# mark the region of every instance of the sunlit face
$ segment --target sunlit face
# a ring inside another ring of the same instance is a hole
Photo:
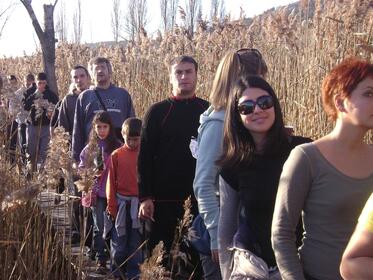
[[[72,70],[71,73],[72,80],[75,84],[75,85],[79,92],[81,92],[87,89],[88,89],[90,82],[89,78],[85,70],[81,68],[77,68],[79,69]]]
[[[9,79],[10,88],[13,90],[16,90],[18,87],[18,83],[16,79]]]
[[[367,77],[358,84],[356,88],[352,91],[351,95],[343,100],[343,106],[344,110],[342,114],[339,114],[343,121],[347,121],[355,125],[363,127],[367,129],[373,129],[373,77]]]
[[[172,86],[173,94],[175,96],[187,96],[194,95],[196,87],[197,79],[197,73],[195,67],[193,63],[177,63],[179,64],[174,64],[171,68],[170,78],[170,82]]]
[[[138,148],[140,144],[141,137],[139,136],[128,136],[123,133],[123,137],[126,145],[129,149],[134,150]]]
[[[111,77],[111,73],[109,71],[108,67],[106,63],[99,63],[97,64],[93,64],[92,68],[93,72],[93,77],[97,85],[104,85],[110,82]]]
[[[34,80],[27,79],[27,77],[25,77],[24,80],[24,85],[27,89],[28,88],[32,85],[33,81]]]
[[[267,109],[262,109],[257,105],[256,105],[253,112],[246,115],[240,114],[241,120],[245,128],[248,129],[251,134],[263,135],[265,136],[270,129],[274,123],[275,119],[275,114],[274,107]],[[239,99],[238,104],[240,104],[245,101],[250,100],[256,102],[259,97],[265,96],[269,96],[268,92],[258,88],[247,88]]]
[[[97,120],[94,126],[95,131],[99,139],[103,140],[107,138],[109,134],[110,130],[110,126],[109,124],[98,121]]]
[[[37,90],[42,93],[46,90],[47,82],[46,80],[37,80]]]

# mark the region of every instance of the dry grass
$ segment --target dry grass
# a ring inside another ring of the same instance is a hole
[[[170,33],[159,35],[154,39],[142,36],[127,46],[100,47],[93,49],[82,45],[62,44],[57,47],[57,59],[56,63],[58,82],[61,97],[68,92],[70,70],[73,65],[78,63],[86,65],[91,56],[102,55],[108,57],[113,62],[115,83],[128,89],[132,96],[137,114],[141,117],[150,105],[170,95],[167,70],[165,64],[172,56],[180,54],[189,54],[194,56],[200,64],[198,94],[207,99],[217,64],[226,51],[243,47],[255,47],[261,50],[269,66],[269,80],[280,97],[287,123],[295,127],[296,133],[315,138],[325,134],[331,127],[327,121],[320,102],[320,84],[327,70],[349,55],[357,55],[367,59],[372,59],[372,37],[373,15],[369,0],[337,1],[318,1],[303,1],[299,8],[293,11],[284,8],[254,18],[249,25],[242,20],[231,23],[214,23],[214,30],[205,30],[205,26],[200,26],[194,37],[190,38],[185,29],[179,27]],[[31,57],[0,59],[0,68],[6,73],[15,73],[22,76],[29,71],[36,72],[41,69],[40,54]]]
[[[52,226],[51,217],[43,213],[34,199],[40,192],[44,186],[41,182],[32,181],[28,182],[17,172],[17,167],[8,163],[6,159],[6,150],[0,147],[0,185],[2,186],[0,190],[0,226],[1,230],[0,235],[0,261],[2,269],[0,271],[0,279],[76,279],[76,273],[69,263],[64,257],[61,245],[61,234],[55,231]]]

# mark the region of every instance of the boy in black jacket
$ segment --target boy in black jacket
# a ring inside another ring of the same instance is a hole
[[[50,132],[49,128],[50,124],[50,120],[54,109],[54,105],[58,102],[58,98],[56,94],[49,89],[47,85],[47,78],[46,74],[42,72],[37,75],[37,89],[25,102],[25,110],[29,110],[30,112],[31,123],[27,127],[26,136],[27,134],[27,152],[29,156],[29,162],[31,162],[32,170],[34,171],[38,165],[42,166],[47,156],[47,150],[50,139]]]

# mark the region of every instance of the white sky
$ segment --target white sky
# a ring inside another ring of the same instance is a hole
[[[17,0],[0,0],[0,12],[11,3],[16,3],[12,13],[0,39],[0,56],[16,56],[25,54],[32,54],[36,49],[38,45],[38,40],[30,19],[23,5]],[[111,25],[111,0],[82,0],[83,43],[106,41],[113,40]],[[268,9],[294,2],[296,0],[225,0],[225,7],[226,13],[230,13],[233,19],[238,18],[241,6],[245,12],[246,16],[251,16],[259,14]],[[148,0],[148,10],[149,22],[147,30],[150,35],[160,28],[160,17],[159,0]],[[65,5],[67,23],[68,27],[71,31],[72,24],[72,12],[75,7],[77,0],[59,0],[55,12],[55,25],[56,23],[56,15],[58,14],[61,4]],[[50,0],[33,0],[32,5],[41,25],[43,18],[42,4],[53,2]],[[209,18],[209,10],[210,0],[202,0],[203,14],[203,18]],[[122,0],[122,10],[125,10],[128,0]],[[179,5],[184,6],[185,0],[179,0]],[[72,34],[70,30],[67,38],[72,38]],[[0,20],[0,27],[4,18],[3,16]]]

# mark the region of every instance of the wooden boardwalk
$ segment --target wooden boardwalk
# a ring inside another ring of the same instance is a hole
[[[61,245],[66,259],[70,261],[77,271],[81,270],[81,279],[114,279],[110,276],[109,267],[109,262],[107,265],[108,271],[107,275],[102,275],[95,272],[96,266],[96,262],[92,260],[87,256],[85,254],[89,248],[85,246],[71,243],[71,223],[72,201],[67,195],[62,195],[59,204],[55,204],[55,193],[45,191],[40,194],[37,200],[39,205],[44,213],[52,217],[52,222],[54,227],[62,237],[62,243]],[[84,243],[81,239],[82,244]]]

